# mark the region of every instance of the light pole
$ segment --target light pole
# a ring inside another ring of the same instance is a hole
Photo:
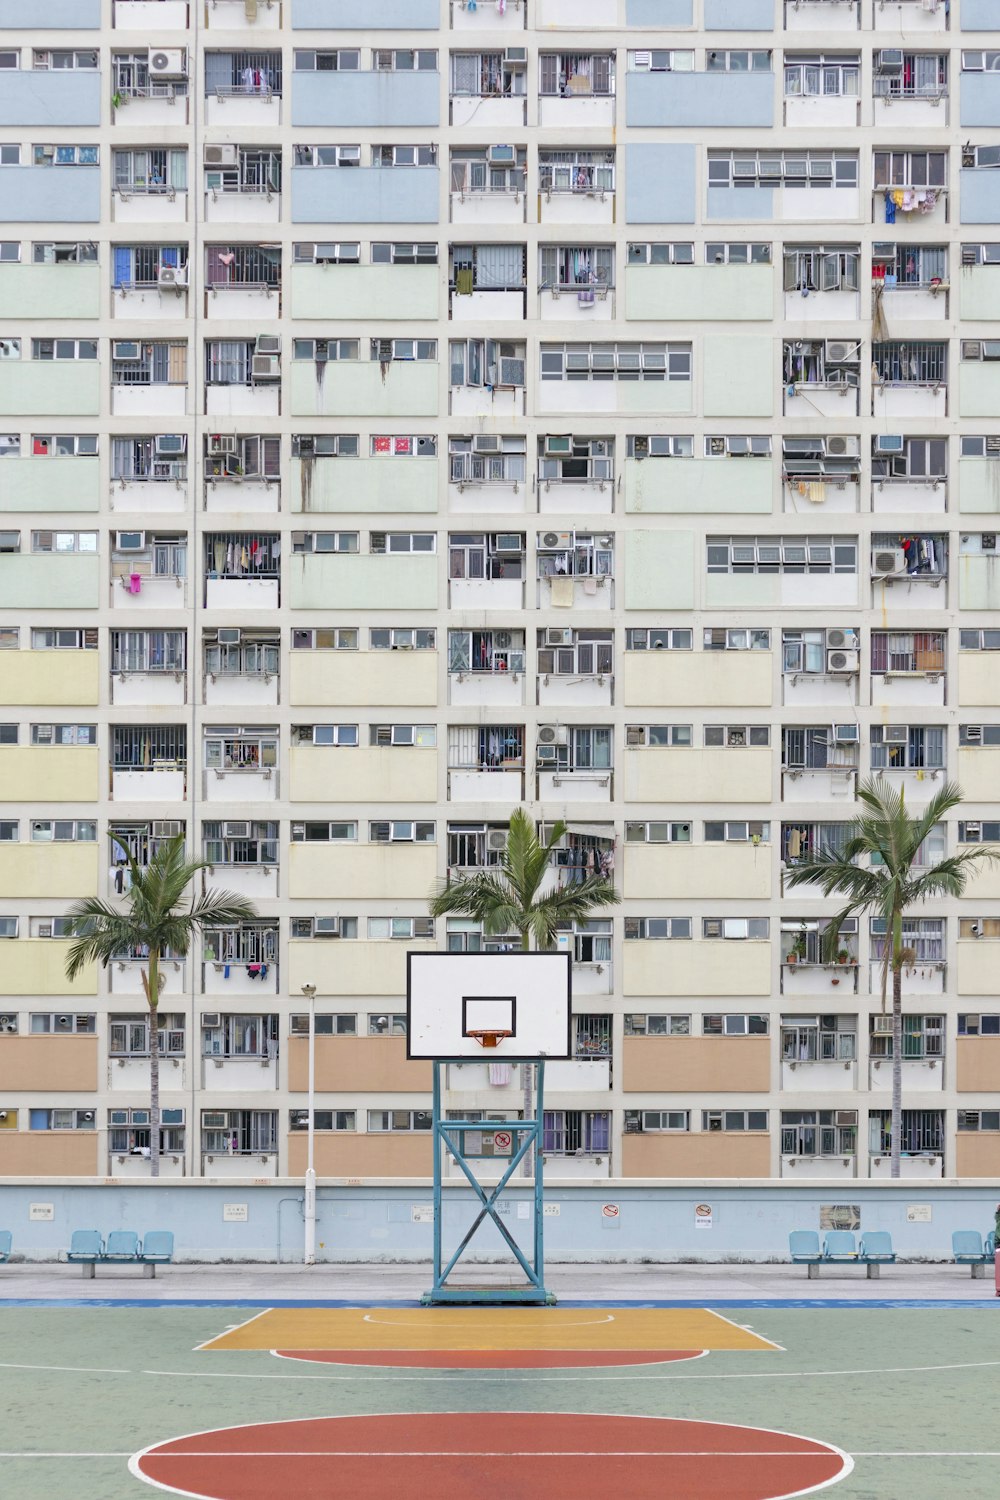
[[[308,1065],[308,1083],[307,1165],[305,1176],[304,1199],[304,1265],[315,1265],[316,1233],[316,1177],[314,1161],[315,1129],[315,1006],[316,984],[306,983],[301,986],[302,995],[309,1001]]]

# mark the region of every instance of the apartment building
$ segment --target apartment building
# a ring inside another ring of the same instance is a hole
[[[430,1068],[405,1061],[403,993],[407,949],[503,947],[468,921],[429,918],[432,883],[495,860],[512,806],[569,826],[550,873],[554,884],[599,867],[615,879],[623,904],[564,938],[574,954],[575,1058],[548,1066],[544,1148],[553,1177],[886,1177],[892,1046],[880,1000],[880,923],[849,924],[836,963],[824,963],[820,937],[837,904],[783,879],[808,852],[844,837],[859,776],[881,770],[917,809],[946,777],[959,780],[967,802],[926,841],[925,858],[1000,839],[1000,28],[992,0],[53,0],[23,28],[24,4],[0,2],[0,1176],[147,1174],[149,1034],[136,953],[67,982],[65,909],[80,894],[125,895],[129,876],[106,839],[116,829],[140,862],[177,831],[209,865],[204,884],[252,896],[260,919],[167,963],[161,1011],[163,1175],[266,1178],[302,1173],[306,1149],[306,984],[317,986],[317,1169],[333,1178],[430,1174]],[[1000,867],[906,923],[903,1174],[916,1179],[1000,1173]],[[520,1108],[520,1078],[502,1064],[452,1067],[447,1107],[488,1122]]]

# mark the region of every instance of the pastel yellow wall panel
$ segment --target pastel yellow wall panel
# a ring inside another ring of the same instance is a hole
[[[0,848],[0,898],[28,898],[76,899],[98,894],[98,847],[96,843],[5,843]],[[22,825],[22,832],[27,838],[28,829]]]
[[[97,990],[96,971],[93,965],[87,965],[72,982],[65,976],[65,961],[70,944],[68,940],[54,939],[22,939],[4,942],[0,950],[3,960],[3,968],[0,974],[0,994],[19,996],[94,996]]]
[[[325,705],[434,707],[437,703],[439,653],[432,651],[379,652],[293,651],[290,656],[290,702],[294,705]]]
[[[11,705],[96,706],[99,701],[100,664],[98,651],[23,651],[5,652],[0,662],[0,702]]]
[[[436,750],[402,747],[380,748],[338,748],[299,746],[290,750],[290,798],[293,802],[338,803],[360,802],[380,805],[397,802],[433,802],[437,800],[438,759]]]
[[[437,875],[437,848],[433,845],[392,844],[388,845],[338,844],[334,845],[291,843],[289,850],[289,894],[292,898],[331,899],[417,900],[422,903],[428,899]]]
[[[721,795],[729,802],[770,802],[772,798],[773,765],[771,752],[763,748],[730,749],[697,747],[688,749],[652,748],[627,749],[624,758],[625,794],[628,801],[683,804],[693,802],[716,802]]]
[[[627,996],[672,997],[736,997],[769,996],[771,992],[771,943],[767,941],[669,941],[641,940],[624,943],[623,993]]]
[[[395,941],[335,940],[323,943],[292,940],[289,945],[289,993],[296,996],[304,983],[315,983],[319,996],[374,996],[403,999],[406,988],[406,954],[408,950],[434,951],[435,944],[427,941]]]
[[[627,898],[674,899],[767,899],[771,896],[773,852],[770,843],[761,845],[724,843],[707,845],[686,844],[625,843],[623,855],[623,894]]]
[[[33,803],[68,802],[92,802],[98,797],[99,753],[97,746],[0,746],[0,783],[5,801]]]
[[[674,707],[682,705],[700,705],[725,707],[748,706],[771,706],[773,659],[771,652],[686,652],[669,650],[647,651],[626,652],[622,658],[622,699],[626,707]]]

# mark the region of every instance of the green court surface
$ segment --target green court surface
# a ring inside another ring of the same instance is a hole
[[[771,1462],[805,1462],[774,1434],[843,1450],[842,1477],[761,1487],[760,1462],[731,1438],[725,1452],[684,1451],[662,1500],[692,1500],[818,1492],[843,1500],[990,1500],[1000,1493],[1000,1343],[995,1306],[979,1301],[959,1308],[786,1306],[663,1309],[665,1304],[560,1304],[561,1325],[546,1309],[491,1324],[491,1309],[448,1309],[451,1321],[407,1303],[335,1311],[216,1305],[0,1305],[0,1495],[5,1500],[138,1500],[172,1488],[177,1493],[329,1500],[362,1495],[394,1500],[397,1481],[382,1464],[402,1462],[408,1500],[472,1500],[502,1492],[512,1500],[551,1500],[584,1492],[567,1482],[563,1452],[597,1472],[606,1445],[634,1443],[609,1461],[627,1466],[607,1476],[614,1500],[655,1492],[628,1480],[628,1463],[653,1461],[633,1448],[638,1425],[604,1418],[674,1418],[673,1433],[708,1432],[679,1422],[768,1430]],[[304,1453],[301,1426],[292,1428],[283,1453],[267,1452],[271,1481],[247,1437],[207,1440],[205,1433],[239,1424],[282,1424],[306,1419],[393,1417],[398,1424],[317,1425]],[[540,1431],[556,1433],[565,1414],[583,1414],[591,1451],[524,1452]],[[475,1422],[450,1424],[467,1435],[442,1457],[442,1414],[511,1414],[502,1422],[483,1416],[490,1451],[467,1451]],[[129,1470],[134,1453],[193,1434],[203,1438],[162,1460],[158,1489]],[[756,1465],[756,1479],[713,1471],[715,1460]],[[222,1463],[249,1462],[255,1479],[220,1478]],[[276,1358],[269,1341],[298,1333],[298,1346]],[[503,1476],[496,1491],[476,1476],[487,1461]],[[471,1359],[502,1359],[500,1368],[457,1368]],[[341,1438],[350,1431],[352,1444],[370,1440],[373,1448],[346,1453]],[[459,1455],[461,1483],[446,1468]],[[518,1368],[518,1349],[535,1355]],[[654,1421],[641,1431],[668,1430]]]

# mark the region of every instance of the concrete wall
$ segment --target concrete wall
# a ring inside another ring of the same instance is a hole
[[[967,168],[959,170],[960,224],[1000,224],[1000,175],[993,169]]]
[[[404,31],[435,30],[440,24],[440,0],[291,0],[291,25],[293,30],[326,29],[345,30],[395,30]]]
[[[71,1091],[89,1092],[98,1088],[98,1040],[96,1036],[5,1036],[0,1039],[0,1095],[6,1095],[5,1104],[16,1103],[19,1108],[28,1108],[19,1099],[15,1101],[13,1097],[31,1091],[41,1094]]]
[[[663,28],[690,27],[693,23],[693,0],[625,0],[626,26],[654,30]]]
[[[628,997],[649,997],[659,1001],[662,997],[709,997],[718,1001],[717,1010],[725,1009],[724,998],[768,997],[771,991],[771,942],[764,940],[725,941],[721,940],[685,941],[640,940],[624,943],[623,992]]]
[[[773,341],[769,336],[734,338],[711,335],[703,340],[703,411],[707,417],[769,417],[773,415],[778,378]]]
[[[422,706],[435,707],[437,702],[438,657],[436,652],[376,652],[303,651],[293,653],[290,660],[290,701],[292,705]]]
[[[677,609],[691,609],[694,605],[694,533],[685,531],[662,532],[631,530],[625,534],[625,608],[634,610]]]
[[[72,982],[65,975],[65,963],[70,942],[62,939],[22,939],[5,942],[3,948],[3,970],[0,979],[0,993],[7,995],[50,998],[54,996],[94,996],[98,990],[94,965],[86,965]]]
[[[793,1229],[820,1228],[820,1206],[835,1200],[860,1204],[862,1231],[888,1230],[903,1258],[949,1260],[953,1229],[992,1227],[996,1189],[993,1176],[977,1185],[939,1182],[864,1184],[794,1183],[696,1179],[561,1183],[552,1169],[546,1176],[546,1200],[552,1214],[545,1219],[546,1256],[552,1261],[653,1259],[667,1262],[692,1259],[746,1261],[787,1260],[788,1233]],[[36,1261],[53,1260],[66,1250],[74,1228],[172,1228],[178,1261],[302,1261],[302,1182],[292,1179],[261,1185],[238,1179],[222,1183],[69,1183],[54,1175],[49,1181],[0,1180],[6,1226],[12,1230],[14,1255]],[[412,1208],[432,1204],[430,1186],[390,1180],[356,1187],[330,1182],[318,1192],[318,1258],[324,1261],[429,1261],[432,1251],[432,1224],[413,1221]],[[445,1244],[454,1249],[474,1215],[474,1198],[469,1187],[454,1182],[444,1189]],[[516,1241],[529,1251],[533,1220],[517,1218],[517,1203],[532,1201],[531,1185],[516,1185],[500,1198],[500,1212]],[[426,1151],[428,1142],[387,1135],[384,1143],[406,1157]],[[478,1255],[495,1257],[502,1247],[497,1231],[487,1228],[477,1234]],[[713,1205],[712,1229],[695,1228],[694,1208],[703,1201]],[[930,1222],[908,1223],[906,1207],[915,1202],[931,1206]],[[721,1136],[726,1169],[740,1156],[736,1135]],[[223,1204],[246,1203],[246,1222],[223,1221]],[[88,1148],[96,1159],[96,1140],[52,1138],[44,1144]],[[29,1220],[30,1204],[52,1204],[52,1220]],[[676,1154],[678,1138],[626,1137],[627,1142],[665,1141]],[[620,1214],[610,1221],[600,1211],[609,1200],[618,1203]],[[290,1142],[305,1159],[305,1134]],[[323,1149],[334,1138],[319,1136]]]
[[[626,80],[626,122],[629,127],[769,128],[773,125],[775,80],[773,73],[662,73],[630,72]],[[746,8],[749,0],[740,0],[740,9]]]
[[[8,319],[27,318],[97,318],[100,314],[101,269],[97,264],[38,265],[30,264],[0,266],[0,318]]]
[[[412,900],[422,907],[434,885],[437,871],[437,848],[431,844],[376,844],[372,845],[344,844],[293,843],[289,849],[288,895],[293,898],[404,900]]]
[[[28,222],[76,223],[100,221],[100,168],[80,166],[62,168],[25,166],[0,166],[0,198],[3,202],[5,219],[8,223]]]
[[[432,1086],[432,1064],[427,1061],[408,1061],[406,1057],[406,1039],[398,1036],[318,1036],[315,1042],[316,1089],[320,1092],[391,1092],[428,1094]],[[290,1092],[305,1092],[308,1087],[308,1039],[294,1036],[287,1045],[288,1086]]]
[[[439,467],[437,458],[394,460],[375,457],[340,460],[326,459],[315,460],[292,458],[289,479],[292,511],[316,513],[431,513],[437,511]]]
[[[0,556],[0,596],[6,609],[94,609],[98,608],[99,558],[92,554],[33,554],[28,552]],[[22,533],[22,545],[30,545],[30,537]]]
[[[370,417],[436,417],[438,412],[438,388],[439,366],[434,362],[392,361],[385,370],[375,361],[317,363],[311,360],[298,360],[291,364],[289,385],[290,409],[293,416]]]
[[[438,223],[439,168],[333,168],[293,167],[290,171],[292,223],[371,223]]]
[[[956,1074],[955,1087],[958,1092],[972,1092],[987,1095],[995,1094],[1000,1073],[1000,1037],[957,1037],[955,1042]],[[964,1138],[960,1133],[956,1138],[960,1141]]]
[[[713,843],[706,845],[679,843],[626,843],[624,850],[624,896],[641,900],[654,891],[657,899],[762,900],[771,898],[771,848],[767,845]]]
[[[754,30],[771,31],[775,24],[774,10],[775,0],[704,0],[704,26],[706,30],[728,30],[737,32]]]
[[[50,361],[6,360],[0,368],[0,415],[79,416],[99,416],[100,410],[101,371],[97,361]]]
[[[439,315],[439,270],[437,266],[343,265],[292,266],[290,274],[291,314],[293,318],[371,320],[437,319]]]
[[[290,800],[294,802],[314,802],[328,805],[334,777],[339,800],[343,802],[369,802],[377,806],[390,802],[433,802],[437,800],[437,752],[433,749],[399,747],[346,749],[298,746],[290,749]],[[51,755],[54,751],[39,752]]]
[[[660,1107],[659,1096],[663,1091],[679,1085],[689,1092],[768,1092],[770,1088],[770,1040],[764,1037],[646,1037],[623,1038],[623,1091],[627,1093],[649,1093],[658,1095],[656,1107]]]
[[[715,513],[768,514],[772,511],[774,479],[773,461],[758,458],[751,461],[693,458],[680,460],[627,459],[625,463],[625,512],[657,514],[672,513],[709,514]]]
[[[0,470],[0,511],[47,512],[57,511],[74,512],[98,511],[100,502],[100,466],[96,457],[27,457],[6,460]]]
[[[382,607],[390,598],[397,609],[434,610],[437,606],[437,558],[433,555],[312,555],[294,555],[287,564],[287,601],[292,609],[370,609]]]
[[[771,320],[773,314],[774,269],[768,265],[640,266],[625,268],[626,315],[628,319],[719,321]]]
[[[437,73],[420,71],[326,72],[303,72],[292,73],[292,125],[306,127],[433,127],[439,125],[439,99],[440,81]]]
[[[1000,512],[1000,463],[991,460],[971,459],[960,459],[958,465],[960,509],[967,512],[995,514]]]
[[[763,748],[730,749],[720,748],[679,749],[668,748],[643,748],[624,751],[625,798],[646,802],[713,802],[720,787],[726,787],[727,799],[733,802],[770,802],[772,797],[772,752]]]
[[[997,16],[995,0],[962,0],[960,11],[960,25],[962,31],[980,31],[995,30],[997,26]]]
[[[89,746],[43,746],[18,745],[0,747],[0,781],[8,801],[32,804],[55,802],[91,802],[97,800],[99,771],[98,748]]]
[[[661,224],[665,223],[694,224],[696,216],[696,147],[692,144],[646,143],[630,143],[625,146],[625,221],[630,224]]]
[[[770,652],[715,652],[648,651],[625,653],[622,669],[622,697],[626,707],[653,707],[671,704],[722,706],[769,706],[771,702],[772,656]]]
[[[1000,117],[1000,79],[995,72],[965,72],[960,75],[960,123],[962,127],[993,128]],[[992,26],[996,28],[1000,19],[995,12]]]
[[[0,865],[0,897],[18,899],[34,898],[74,900],[98,895],[98,843],[27,843],[5,844]],[[23,836],[28,838],[28,830],[25,826]]]
[[[309,940],[294,940],[289,943],[288,994],[296,994],[306,982],[316,983],[318,995],[399,997],[406,991],[406,951],[434,951],[435,945],[429,941],[336,941],[318,944]]]
[[[724,1171],[742,1173],[749,1177],[764,1175],[770,1159],[770,1136],[766,1133],[735,1132],[731,1133],[676,1133],[626,1135],[623,1139],[623,1175],[627,1178],[666,1175],[704,1180]]]
[[[62,127],[67,126],[96,126],[100,124],[102,76],[99,71],[62,70],[50,72],[29,69],[22,71],[7,71],[0,97],[0,126]],[[61,177],[77,168],[57,168],[46,169]]]
[[[0,29],[24,30],[27,25],[39,33],[40,41],[45,30],[81,30],[98,29],[101,24],[101,0],[47,0],[42,14],[29,15],[22,0],[0,0]]]

